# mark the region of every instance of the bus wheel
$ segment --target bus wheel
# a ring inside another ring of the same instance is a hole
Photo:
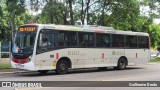
[[[49,71],[47,70],[39,70],[38,72],[41,74],[45,74]]]
[[[64,74],[68,72],[68,65],[67,61],[63,60],[60,60],[57,64],[56,69],[57,70],[55,70],[57,74]]]
[[[118,61],[117,69],[121,70],[126,69],[126,67],[127,63],[125,58],[120,58]]]

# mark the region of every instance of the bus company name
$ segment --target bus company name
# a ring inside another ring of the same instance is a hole
[[[41,83],[19,83],[13,82],[12,85],[12,87],[42,87]]]
[[[124,55],[124,52],[120,51],[117,51],[113,50],[112,53],[112,55]]]

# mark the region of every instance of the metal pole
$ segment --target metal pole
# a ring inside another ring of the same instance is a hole
[[[9,41],[9,62],[11,59],[11,41]]]
[[[0,61],[1,59],[1,41],[0,43]]]

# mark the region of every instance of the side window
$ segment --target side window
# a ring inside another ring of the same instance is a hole
[[[55,34],[51,32],[42,31],[42,33],[41,31],[38,38],[37,47],[37,53],[40,53],[52,50],[55,46]]]
[[[37,46],[38,48],[47,47],[47,37],[46,33],[40,32],[38,39],[38,43]]]
[[[78,34],[79,42],[79,46],[86,47],[84,46],[88,46],[88,34],[87,34],[80,32]]]
[[[60,31],[58,36],[59,42],[59,46],[64,46],[62,47],[71,46],[77,46],[77,36],[76,32],[70,32]]]
[[[42,33],[42,47],[47,47],[48,45],[48,38],[46,33]]]
[[[97,34],[96,35],[96,47],[110,47],[110,35],[108,34],[103,34],[99,33]]]
[[[89,34],[89,41],[88,39],[89,42],[88,46],[90,47],[94,47],[94,34],[92,33],[93,34]]]
[[[79,46],[84,47],[94,47],[94,33],[87,33],[79,32],[78,34],[79,42]]]
[[[59,32],[58,34],[59,46],[65,46],[65,41],[64,39],[65,35],[64,37],[64,32]]]
[[[113,34],[112,37],[112,47],[124,47],[124,35]]]
[[[49,49],[51,49],[55,47],[55,34],[53,33],[48,33],[47,37],[48,41],[47,44]]]
[[[77,46],[77,36],[76,32],[67,32],[66,35],[66,39],[65,37],[67,44],[67,46]]]
[[[149,41],[147,36],[138,36],[138,47],[141,48],[148,48],[148,43]]]
[[[126,48],[137,48],[137,36],[126,36],[126,45],[125,43]]]

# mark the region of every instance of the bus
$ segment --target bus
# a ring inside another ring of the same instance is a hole
[[[150,61],[150,39],[148,33],[117,30],[111,27],[100,26],[88,25],[74,26],[47,24],[26,24],[19,27],[15,35],[12,47],[12,55],[11,64],[12,68],[22,69],[32,71],[37,71],[41,73],[46,73],[50,70],[55,70],[57,74],[63,74],[67,73],[69,69],[86,68],[90,68],[95,67],[99,69],[105,69],[108,67],[113,67],[120,70],[126,69],[126,66],[132,65],[145,64]]]

